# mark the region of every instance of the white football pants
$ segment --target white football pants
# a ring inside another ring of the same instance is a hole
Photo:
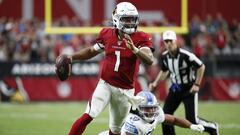
[[[127,115],[128,115],[131,105],[126,95],[131,96],[135,95],[134,94],[135,89],[124,89],[113,86],[104,81],[105,80],[100,79],[90,101],[89,100],[87,108],[85,112],[86,113],[87,113],[93,118],[97,117],[106,107],[109,103],[109,127],[112,132],[116,134],[119,133]]]

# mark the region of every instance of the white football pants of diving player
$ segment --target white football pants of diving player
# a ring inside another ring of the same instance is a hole
[[[121,132],[121,128],[129,112],[131,105],[128,97],[133,97],[134,95],[134,89],[123,89],[116,87],[113,86],[104,81],[105,80],[100,79],[90,101],[89,100],[87,108],[85,112],[85,113],[89,114],[92,118],[94,118],[98,116],[106,107],[109,103],[109,127],[112,132],[116,134]]]

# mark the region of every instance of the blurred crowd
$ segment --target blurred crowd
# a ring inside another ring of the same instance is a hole
[[[54,61],[57,56],[62,53],[70,54],[80,49],[93,44],[96,35],[87,34],[85,35],[74,35],[70,34],[60,35],[49,35],[44,32],[44,22],[37,19],[27,20],[22,19],[18,20],[1,17],[0,20],[0,61],[21,61],[25,62],[34,61],[42,62],[49,61]],[[182,47],[192,51],[199,57],[216,56],[220,54],[225,55],[231,55],[233,54],[240,55],[240,22],[234,18],[231,22],[227,22],[221,14],[218,14],[214,16],[209,14],[205,18],[201,18],[196,15],[192,17],[189,23],[189,33],[185,35],[178,35],[178,44]],[[64,26],[89,26],[89,23],[84,23],[79,20],[75,17],[70,19],[66,17],[62,17],[61,19],[54,21],[54,25],[59,27]],[[153,39],[154,45],[156,49],[155,54],[157,56],[164,50],[160,34],[153,34]],[[168,26],[173,24],[165,20],[165,21],[156,25],[162,26]],[[105,21],[103,24],[104,26],[109,25]],[[148,25],[148,23],[141,23],[145,25]]]
[[[240,22],[234,18],[231,22],[227,22],[219,12],[214,18],[212,15],[206,15],[206,18],[202,19],[198,16],[194,16],[189,24],[190,34],[189,32],[188,39],[188,44],[190,44],[193,51],[198,57],[202,57],[205,56],[222,54],[227,55],[236,54],[240,54]]]

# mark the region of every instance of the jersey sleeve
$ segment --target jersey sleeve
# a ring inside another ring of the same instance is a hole
[[[197,58],[195,54],[191,53],[189,53],[189,60],[191,64],[192,65],[197,68],[201,67],[203,63],[202,62],[199,58]]]
[[[103,36],[107,33],[107,29],[105,28],[103,28],[100,32],[94,43],[95,43],[94,46],[98,45],[98,47],[104,50],[105,41],[105,37]]]
[[[137,47],[140,48],[145,47],[149,47],[153,52],[154,50],[153,43],[152,42],[152,38],[149,34],[143,33],[140,34],[140,38],[141,40],[137,43]]]
[[[161,107],[159,107],[159,115],[157,121],[158,119],[158,123],[163,123],[165,120],[165,115]]]
[[[162,71],[167,71],[168,69],[167,64],[164,57],[167,57],[163,55],[161,55],[159,59],[159,66],[160,66]]]

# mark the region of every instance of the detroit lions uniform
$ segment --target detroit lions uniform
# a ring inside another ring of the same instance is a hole
[[[131,134],[134,135],[152,135],[152,134],[154,130],[158,124],[164,122],[165,118],[164,112],[163,111],[161,107],[159,107],[159,114],[157,118],[151,123],[149,123],[144,120],[139,116],[135,114],[130,113],[127,117],[125,122],[123,126],[121,131],[121,135],[126,135],[126,132]]]

